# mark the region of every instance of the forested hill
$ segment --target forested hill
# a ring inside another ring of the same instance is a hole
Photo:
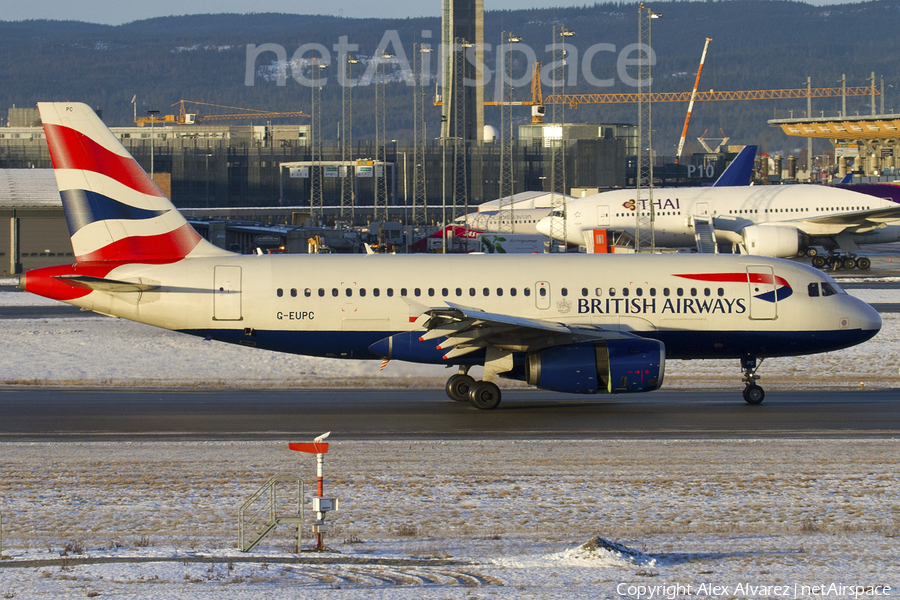
[[[341,115],[341,94],[335,48],[342,36],[358,47],[354,78],[375,70],[367,58],[390,41],[386,50],[411,60],[414,42],[440,43],[439,5],[435,0],[435,17],[397,20],[355,19],[321,15],[256,14],[252,15],[200,15],[151,19],[118,26],[52,21],[0,22],[0,108],[33,106],[40,100],[79,100],[101,108],[108,125],[127,125],[132,117],[131,97],[137,95],[139,112],[152,108],[171,113],[170,105],[183,98],[224,105],[269,110],[310,112],[311,88],[296,81],[310,76],[308,64],[287,66],[280,86],[275,52],[262,52],[248,62],[248,45],[283,48],[288,61],[301,49],[302,58],[312,58],[317,44],[332,52],[332,65],[321,71],[327,82],[322,91],[324,137],[334,138]],[[874,70],[878,84],[885,78],[885,111],[895,110],[900,84],[900,45],[896,40],[900,16],[900,0],[889,0],[820,7],[788,1],[735,0],[724,2],[658,2],[651,7],[663,17],[652,22],[652,46],[656,54],[653,92],[691,90],[705,38],[712,38],[700,89],[735,90],[802,88],[809,75],[814,87],[837,87],[844,72],[849,85],[863,86]],[[637,76],[636,66],[625,66],[626,47],[638,41],[637,4],[610,3],[574,8],[486,12],[485,19],[486,62],[493,71],[502,31],[515,32],[543,63],[549,63],[554,23],[576,32],[568,62],[573,67],[566,93],[636,91],[626,80]],[[706,130],[715,138],[721,128],[736,143],[755,143],[770,151],[791,150],[805,144],[767,126],[767,118],[804,115],[806,100],[698,102],[691,125],[692,139]],[[388,140],[412,137],[412,88],[403,83],[399,64],[387,66]],[[684,121],[685,103],[653,105],[654,144],[659,153],[672,154]],[[566,112],[566,121],[635,122],[637,109],[635,105],[584,105]],[[374,137],[374,82],[352,88],[354,136]],[[515,74],[523,83],[515,92],[517,99],[530,98],[526,54],[516,53]],[[840,108],[840,100],[813,100],[813,115],[835,115]],[[849,114],[870,114],[869,97],[848,99]],[[439,109],[428,105],[428,135],[433,138],[439,132]],[[499,126],[498,110],[486,108],[486,122]],[[528,107],[513,110],[520,123],[531,120]],[[434,74],[438,62],[437,53],[427,56]],[[492,79],[484,97],[494,99],[495,87]]]

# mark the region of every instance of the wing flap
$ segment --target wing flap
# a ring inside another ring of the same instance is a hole
[[[444,336],[432,333],[441,332],[448,338],[440,344],[439,349],[450,348],[446,355],[447,359],[463,355],[489,346],[514,352],[530,352],[554,346],[570,344],[587,341],[637,337],[630,333],[593,326],[571,326],[556,322],[518,317],[457,305],[448,302],[448,308],[431,308],[424,313],[430,317],[425,324],[427,331],[420,339],[424,340]]]

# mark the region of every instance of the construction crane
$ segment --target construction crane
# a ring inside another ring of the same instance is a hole
[[[693,101],[726,101],[795,99],[870,96],[882,95],[879,90],[871,86],[856,86],[844,88],[811,88],[763,90],[727,91],[710,90],[703,92],[653,92],[649,94],[649,101],[654,103],[663,102],[690,102],[693,95]],[[485,106],[499,106],[503,104],[515,106],[532,106],[532,123],[542,123],[545,105],[563,103],[574,109],[583,104],[637,103],[639,98],[644,102],[648,101],[648,94],[630,93],[587,94],[553,94],[543,97],[540,81],[540,63],[537,63],[532,80],[532,99],[528,101],[501,102],[495,101],[484,101]],[[435,96],[434,106],[442,105],[441,96]]]
[[[311,116],[300,111],[290,112],[275,112],[253,109],[220,105],[203,102],[186,100],[181,100],[170,106],[179,106],[179,111],[177,115],[153,115],[135,118],[135,123],[141,126],[148,123],[165,124],[191,125],[209,121],[216,121],[240,119],[250,119],[257,118],[262,119],[308,117]],[[187,112],[186,104],[196,105],[243,111],[246,112],[231,114],[202,115],[197,112]]]
[[[544,105],[540,74],[542,63],[537,61],[534,68],[531,85],[532,97],[531,101],[484,101],[484,106],[499,106],[503,105],[512,106],[532,106],[532,123],[542,123],[545,112]],[[442,105],[442,99],[437,95],[433,104],[436,106]]]
[[[681,137],[679,141],[675,158],[675,163],[679,165],[686,138],[688,128],[691,117],[694,102],[698,91],[702,70],[704,65],[709,43],[712,39],[706,38],[695,82],[690,99]]]
[[[697,92],[694,101],[718,101],[796,99],[854,96],[881,95],[879,91],[871,86],[857,86],[844,88],[813,88],[808,91],[806,88],[794,89],[731,91],[717,91]],[[544,104],[563,103],[574,109],[580,104],[636,103],[640,95],[642,100],[647,101],[648,94],[630,93],[610,93],[608,94],[583,94],[549,95],[544,100]],[[648,95],[651,102],[688,102],[694,92],[654,92]]]

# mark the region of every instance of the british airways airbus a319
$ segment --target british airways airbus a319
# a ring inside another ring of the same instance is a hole
[[[39,103],[39,107],[69,227],[76,264],[32,270],[20,277],[19,288],[93,311],[225,342],[281,352],[348,359],[397,360],[451,366],[457,371],[446,383],[449,397],[491,410],[501,402],[497,377],[523,380],[543,389],[582,394],[649,392],[663,385],[666,359],[738,358],[747,402],[757,405],[765,397],[756,372],[762,358],[828,352],[864,342],[880,331],[881,318],[869,305],[846,294],[828,275],[801,264],[754,256],[595,255],[238,255],[218,248],[199,236],[89,107],[79,103]],[[473,366],[484,366],[478,382],[468,374]]]

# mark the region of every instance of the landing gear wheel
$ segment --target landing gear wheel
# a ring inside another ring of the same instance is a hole
[[[501,398],[500,388],[491,382],[479,381],[472,386],[470,390],[468,399],[471,405],[476,408],[482,410],[493,410],[499,405]]]
[[[857,259],[850,257],[848,257],[843,260],[843,268],[849,270],[854,270],[857,266]]]
[[[806,255],[809,257],[814,257],[818,255],[818,250],[815,248],[810,247],[806,251]]]
[[[463,374],[457,374],[450,377],[447,382],[445,390],[448,396],[453,400],[457,402],[465,402],[469,400],[469,392],[475,384],[475,380],[470,376]]]
[[[861,270],[868,270],[871,266],[871,260],[867,257],[862,257],[857,260],[857,267]]]
[[[826,266],[827,262],[826,257],[819,255],[813,256],[812,265],[816,268],[822,269]]]
[[[743,393],[744,400],[751,405],[757,405],[763,402],[765,395],[763,388],[754,384],[745,386]]]

